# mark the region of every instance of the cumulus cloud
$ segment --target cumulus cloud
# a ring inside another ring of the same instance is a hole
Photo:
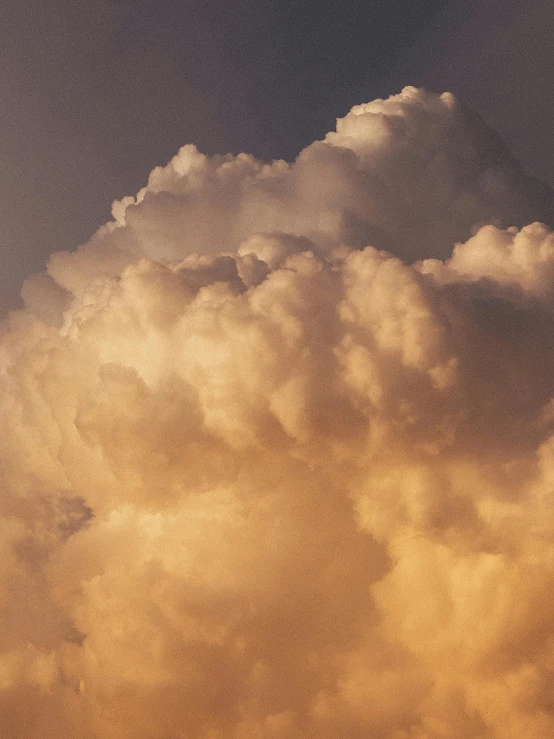
[[[524,175],[495,135],[451,98],[408,88],[396,97],[355,107],[326,138],[303,151],[294,164],[260,162],[246,155],[208,159],[188,145],[165,168],[156,168],[142,192],[113,205],[114,219],[76,252],[53,254],[46,274],[30,278],[22,290],[27,309],[10,314],[0,337],[1,424],[0,575],[0,733],[15,739],[334,739],[341,737],[388,739],[545,739],[554,735],[551,585],[554,580],[554,528],[551,517],[554,470],[554,235],[537,220],[552,224],[550,192]]]
[[[113,221],[100,229],[90,241],[75,252],[53,254],[48,265],[48,281],[43,277],[36,287],[42,298],[36,299],[33,279],[27,284],[23,296],[31,307],[63,303],[63,291],[81,298],[93,279],[117,278],[124,267],[145,257],[163,263],[177,262],[192,253],[211,254],[238,250],[247,240],[261,234],[285,234],[309,239],[317,253],[327,253],[339,244],[361,249],[368,245],[387,250],[410,262],[424,257],[447,258],[456,242],[465,241],[477,226],[487,224],[522,227],[534,221],[553,222],[552,195],[549,188],[526,177],[500,140],[477,116],[461,107],[450,94],[438,96],[408,87],[398,96],[354,107],[346,117],[337,122],[337,130],[304,149],[292,165],[281,161],[263,163],[248,155],[207,157],[191,145],[184,146],[167,166],[154,168],[144,189],[113,204]],[[53,289],[52,301],[44,301],[47,284]]]

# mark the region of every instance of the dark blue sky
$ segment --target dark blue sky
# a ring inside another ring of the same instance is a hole
[[[265,158],[293,158],[303,146],[324,134],[354,104],[396,92],[405,84],[424,84],[436,90],[450,89],[484,115],[500,132],[529,171],[548,179],[554,165],[554,149],[550,135],[553,106],[550,96],[554,11],[545,1],[528,0],[523,14],[515,0],[368,0],[364,1],[220,0],[57,0],[52,4],[36,0],[21,0],[0,11],[0,60],[2,64],[0,124],[1,173],[0,226],[1,307],[15,304],[22,277],[42,268],[50,251],[75,247],[109,216],[110,201],[141,188],[152,166],[165,163],[183,143],[194,142],[207,153],[245,150]]]

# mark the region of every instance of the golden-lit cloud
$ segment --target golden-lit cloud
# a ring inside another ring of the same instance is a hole
[[[10,314],[1,334],[0,532],[0,734],[11,739],[440,739],[549,739],[554,733],[554,599],[554,527],[551,514],[554,479],[554,234],[535,220],[549,219],[549,192],[524,176],[493,133],[446,94],[440,97],[408,87],[401,95],[354,108],[324,140],[304,149],[294,164],[264,164],[246,155],[209,159],[187,146],[164,168],[156,168],[140,195],[114,204],[114,219],[76,252],[53,254],[46,275],[31,277],[22,290],[27,309]]]

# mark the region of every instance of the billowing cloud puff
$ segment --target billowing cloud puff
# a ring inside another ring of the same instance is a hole
[[[52,255],[46,275],[31,278],[23,289],[27,309],[10,314],[0,337],[1,424],[0,575],[0,733],[12,739],[338,739],[549,739],[554,733],[554,601],[554,526],[551,513],[554,478],[554,235],[536,219],[552,223],[548,190],[525,178],[493,133],[452,99],[407,88],[401,95],[354,108],[327,138],[308,147],[293,164],[263,164],[247,156],[208,159],[186,146],[167,167],[154,170],[144,191],[113,206],[115,219],[76,252]]]
[[[22,292],[27,305],[51,321],[55,312],[67,307],[68,294],[81,297],[92,280],[118,277],[124,267],[145,257],[163,263],[179,261],[192,253],[211,254],[238,250],[247,240],[261,234],[279,233],[309,239],[317,253],[327,253],[338,245],[385,249],[410,262],[424,257],[447,258],[455,242],[465,241],[477,226],[522,227],[536,220],[551,223],[554,217],[550,189],[524,176],[519,166],[495,134],[476,115],[462,108],[449,93],[439,96],[407,87],[400,95],[355,107],[345,118],[337,121],[337,131],[305,148],[292,165],[281,161],[263,163],[248,155],[207,158],[191,145],[184,146],[167,166],[153,169],[147,185],[135,196],[113,203],[114,221],[101,228],[91,240],[74,253],[55,253],[48,264],[48,275],[32,278]]]

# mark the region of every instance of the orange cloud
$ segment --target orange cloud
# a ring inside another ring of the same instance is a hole
[[[551,584],[554,534],[552,523],[554,353],[552,297],[553,236],[544,225],[524,225],[544,212],[543,191],[525,178],[491,133],[448,96],[407,89],[397,97],[356,107],[327,138],[303,151],[295,164],[263,164],[246,155],[209,160],[188,146],[166,167],[154,170],[145,191],[114,206],[115,220],[76,252],[53,255],[47,276],[32,278],[25,287],[26,310],[11,314],[0,339],[1,424],[0,583],[0,733],[16,739],[317,739],[372,736],[376,739],[545,739],[554,733]]]

